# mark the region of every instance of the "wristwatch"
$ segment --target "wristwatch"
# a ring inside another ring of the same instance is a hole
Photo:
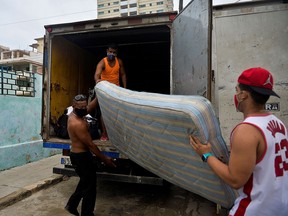
[[[211,152],[207,152],[209,153],[204,153],[201,158],[202,158],[203,162],[207,162],[208,158],[213,155],[212,154]]]

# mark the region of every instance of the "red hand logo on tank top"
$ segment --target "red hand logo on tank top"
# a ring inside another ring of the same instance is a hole
[[[274,138],[276,136],[274,135],[278,132],[281,133],[285,135],[285,129],[284,125],[280,124],[279,126],[279,123],[273,120],[269,122],[267,128],[272,134]]]

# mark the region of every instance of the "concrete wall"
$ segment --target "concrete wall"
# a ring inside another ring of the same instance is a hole
[[[42,139],[40,133],[41,129],[42,83],[42,75],[35,74],[35,91],[36,89],[35,97],[28,97],[14,96],[0,95],[0,166],[0,170],[8,169],[16,166],[20,166],[30,162],[39,160],[46,157],[56,154],[60,150],[44,149]]]
[[[218,108],[220,123],[223,135],[227,145],[230,145],[229,140],[230,133],[234,126],[243,120],[243,114],[236,111],[234,104],[233,97],[235,93],[235,87],[237,84],[237,79],[243,70],[252,67],[262,67],[267,69],[273,74],[274,80],[274,90],[280,95],[281,99],[274,97],[270,97],[268,103],[278,104],[278,109],[268,110],[277,116],[283,121],[285,125],[288,125],[288,78],[287,73],[288,63],[287,59],[288,55],[288,4],[278,3],[272,4],[268,2],[267,4],[252,5],[248,4],[244,7],[229,7],[214,11],[213,22],[213,58],[216,81],[215,101],[218,101]]]

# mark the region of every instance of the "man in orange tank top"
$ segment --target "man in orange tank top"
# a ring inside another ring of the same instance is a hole
[[[112,44],[108,46],[107,53],[107,57],[104,57],[97,65],[97,66],[94,77],[96,84],[101,81],[105,80],[114,84],[120,86],[120,79],[121,77],[121,82],[124,88],[127,88],[127,84],[126,75],[123,63],[121,59],[117,58],[117,53],[118,49],[117,45]],[[108,140],[107,132],[102,118],[101,116],[102,132],[100,140],[104,141]]]

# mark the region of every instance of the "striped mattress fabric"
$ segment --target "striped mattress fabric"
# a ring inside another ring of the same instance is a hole
[[[203,142],[209,141],[212,145],[212,153],[217,157],[221,157],[223,162],[228,162],[229,153],[226,145],[222,137],[219,122],[210,103],[206,98],[199,96],[170,95],[142,92],[133,91],[119,87],[106,81],[102,81],[95,86],[95,89],[105,124],[111,143],[124,155],[141,166],[162,178],[176,185],[201,196],[224,207],[229,208],[232,206],[237,195],[236,191],[231,188],[215,175],[208,165],[202,162],[201,158],[196,154],[189,143],[189,134],[195,135]]]

